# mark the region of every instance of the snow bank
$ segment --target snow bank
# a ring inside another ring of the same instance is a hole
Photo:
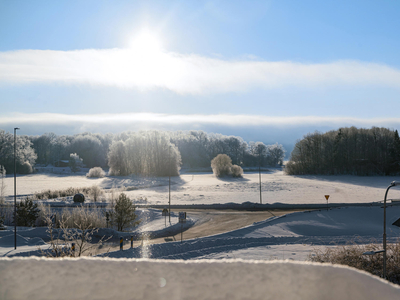
[[[317,264],[293,263],[286,261],[264,262],[258,261],[246,262],[239,260],[213,261],[215,260],[188,262],[178,261],[90,259],[61,259],[15,258],[11,259],[3,258],[0,262],[0,299],[7,299],[144,299],[148,300],[155,299],[271,299],[289,300],[298,299],[353,300],[400,299],[400,288],[368,274],[348,267]]]

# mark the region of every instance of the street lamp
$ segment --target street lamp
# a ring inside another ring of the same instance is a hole
[[[388,187],[386,190],[386,191],[384,199],[384,215],[383,234],[383,248],[384,248],[382,252],[383,252],[383,278],[386,278],[386,265],[387,257],[386,238],[386,206],[387,196],[388,192],[391,187],[400,185],[400,182],[393,181]]]
[[[18,130],[21,128],[14,128],[14,245],[16,250],[17,248],[17,243],[16,230],[17,232],[16,223],[16,130]]]
[[[171,195],[170,191],[171,187],[171,179],[170,181],[171,177],[170,171],[171,163],[171,159],[170,155],[171,145],[169,145],[169,159],[168,168],[169,184],[169,221],[171,224]]]
[[[261,153],[259,153],[259,182],[260,198],[260,204],[262,204],[262,193],[261,178]]]

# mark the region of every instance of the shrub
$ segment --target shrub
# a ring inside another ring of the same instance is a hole
[[[211,165],[214,175],[217,177],[222,177],[231,173],[232,161],[231,159],[228,155],[224,154],[219,154],[211,161]]]
[[[97,210],[92,210],[82,207],[81,207],[70,210],[64,209],[60,217],[58,214],[56,226],[60,229],[54,229],[53,219],[52,219],[50,210],[48,210],[45,217],[48,228],[47,232],[49,233],[50,241],[50,250],[42,251],[42,255],[49,257],[81,256],[85,254],[93,255],[96,249],[102,246],[103,243],[108,240],[103,236],[95,244],[92,240],[94,236],[98,238],[97,233],[99,227],[104,227],[105,220]],[[74,242],[76,250],[72,252],[72,245]],[[60,243],[61,238],[63,241]]]
[[[89,195],[93,202],[97,202],[102,195],[104,195],[104,191],[99,187],[97,185],[93,185],[88,192]]]
[[[232,165],[231,170],[232,176],[235,177],[242,177],[243,171],[243,170],[240,166],[236,165]]]
[[[23,201],[17,203],[16,210],[16,224],[19,226],[32,226],[35,224],[37,217],[38,219],[39,213],[38,205],[37,203],[33,203],[32,199],[27,198]]]
[[[17,169],[20,174],[31,174],[33,171],[33,169],[31,165],[28,161],[24,162],[19,168],[20,169]]]
[[[86,228],[90,229],[97,228],[106,228],[106,221],[102,212],[102,211],[95,209],[91,209],[87,207],[80,206],[75,208],[64,208],[61,213],[61,215],[58,215],[57,218],[59,220],[63,220],[65,227],[70,228]]]
[[[136,217],[135,211],[136,207],[135,207],[130,199],[123,193],[121,193],[116,201],[114,206],[109,213],[110,213],[111,224],[117,226],[117,231],[123,231],[124,228],[130,227],[138,225],[140,221],[135,221],[137,216]]]
[[[92,178],[101,178],[105,176],[105,172],[103,171],[101,167],[94,167],[93,169],[92,167],[86,175],[87,177]]]
[[[364,252],[371,251],[376,251],[382,249],[382,245],[377,244],[359,245],[354,244],[352,245],[339,246],[334,248],[328,248],[324,251],[315,250],[315,253],[310,255],[309,259],[314,262],[329,263],[347,265],[370,273],[380,277],[382,276],[383,264],[382,254],[372,255],[363,255]],[[399,265],[400,261],[400,240],[392,244],[387,244],[387,279],[394,283],[400,284],[400,269]]]

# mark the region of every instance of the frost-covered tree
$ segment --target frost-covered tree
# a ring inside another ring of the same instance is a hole
[[[114,141],[110,148],[108,156],[108,161],[111,175],[126,175],[133,174],[142,175],[165,176],[169,175],[174,176],[179,175],[179,170],[181,162],[181,158],[180,153],[177,147],[171,143],[166,135],[156,131],[146,132],[130,133],[128,138],[124,141]]]
[[[16,155],[17,173],[28,169],[28,171],[33,170],[28,166],[33,167],[36,161],[37,156],[32,147],[32,143],[27,136],[17,136],[16,141]],[[3,130],[0,130],[0,165],[3,165],[7,172],[8,173],[14,173],[14,137],[12,133],[7,133]],[[20,167],[24,165],[24,169]]]
[[[70,144],[70,153],[74,153],[78,154],[80,158],[82,158],[84,164],[89,168],[99,166],[105,166],[106,162],[106,153],[102,144],[99,138],[89,133],[77,135],[76,134]]]

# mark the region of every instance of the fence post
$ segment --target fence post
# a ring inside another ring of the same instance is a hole
[[[123,237],[120,237],[120,249],[122,252],[123,248]]]
[[[71,256],[75,257],[75,243],[72,243],[71,252]]]
[[[133,236],[131,234],[131,248],[133,248]]]

